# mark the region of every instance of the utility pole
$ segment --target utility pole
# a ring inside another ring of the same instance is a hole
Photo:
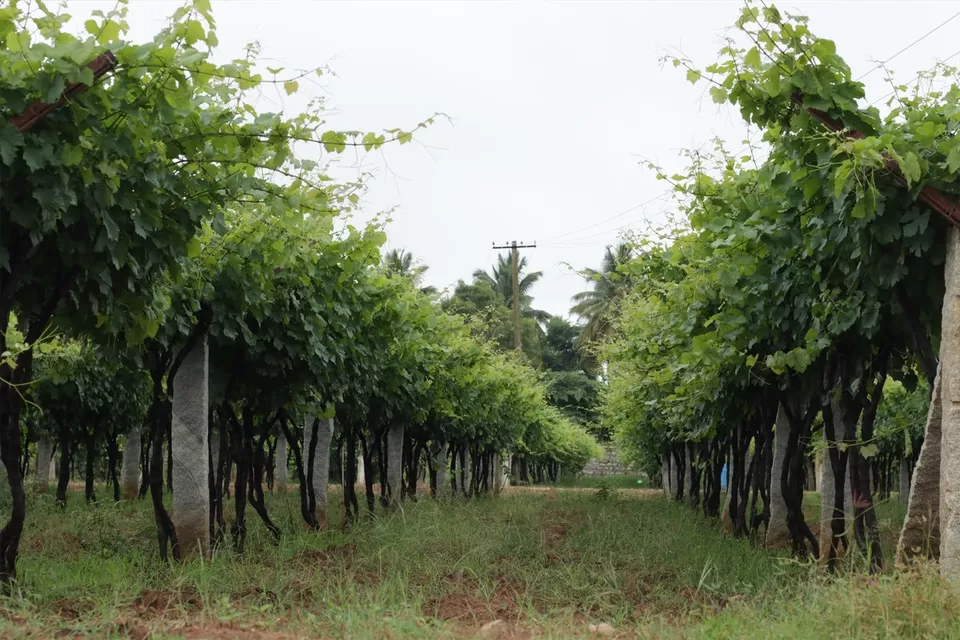
[[[522,348],[520,317],[520,300],[518,271],[519,267],[519,249],[528,248],[536,248],[536,243],[525,245],[522,240],[520,242],[514,241],[504,245],[499,245],[493,244],[493,249],[511,249],[512,259],[512,278],[513,300],[514,347],[518,353]]]

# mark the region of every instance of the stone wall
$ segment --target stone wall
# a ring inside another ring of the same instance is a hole
[[[611,443],[606,443],[601,445],[604,450],[604,456],[600,459],[594,459],[587,463],[581,472],[582,475],[589,476],[599,476],[629,474],[634,472],[628,466],[620,461],[618,457],[616,447]]]

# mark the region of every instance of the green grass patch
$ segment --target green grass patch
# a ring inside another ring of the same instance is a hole
[[[608,487],[614,489],[647,489],[651,486],[649,482],[646,478],[638,476],[625,474],[623,475],[585,476],[573,476],[569,475],[561,476],[555,486],[562,488],[593,488]]]
[[[177,637],[298,637],[473,637],[488,623],[500,619],[513,636],[589,637],[589,624],[605,622],[627,636],[728,638],[751,637],[955,637],[957,603],[933,571],[869,578],[857,575],[831,580],[819,576],[816,568],[756,549],[746,541],[722,536],[716,523],[657,495],[610,491],[527,491],[489,499],[440,503],[425,498],[389,515],[365,519],[349,532],[340,531],[335,516],[332,531],[316,533],[303,530],[295,494],[269,497],[269,510],[286,534],[278,546],[251,512],[247,550],[241,557],[226,547],[209,560],[166,566],[157,559],[155,534],[148,503],[102,504],[88,508],[76,494],[66,512],[59,512],[48,495],[32,495],[20,563],[20,580],[13,595],[0,602],[0,636]]]

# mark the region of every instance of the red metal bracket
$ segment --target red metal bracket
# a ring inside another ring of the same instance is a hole
[[[951,198],[942,192],[930,186],[923,186],[918,195],[918,199],[943,217],[954,226],[960,229],[960,206]],[[807,112],[830,130],[836,132],[843,132],[848,138],[861,139],[865,136],[858,131],[846,129],[842,123],[821,110],[813,108],[806,108]],[[886,167],[896,182],[902,186],[907,188],[907,181],[896,161],[891,158],[886,158]],[[798,104],[803,105],[803,96],[799,93],[794,93],[791,99]]]
[[[66,88],[59,99],[54,103],[50,104],[37,100],[30,104],[22,114],[9,120],[12,125],[22,132],[31,128],[47,115],[61,106],[70,98],[85,91],[90,87],[83,83],[74,83]],[[92,69],[95,81],[116,67],[118,62],[114,54],[107,50],[85,66]]]

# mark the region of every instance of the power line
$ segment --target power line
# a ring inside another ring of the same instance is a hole
[[[885,60],[881,62],[861,76],[855,80],[858,82],[878,69],[882,67],[894,59],[931,35],[953,20],[960,16],[960,12],[957,12],[919,38],[897,52]]]
[[[634,241],[632,237],[625,234],[635,234],[640,235],[640,228],[628,228],[626,227],[620,230],[618,237],[613,239],[596,238],[592,240],[586,239],[582,241],[573,242],[566,244],[553,244],[541,245],[541,248],[548,250],[555,250],[559,251],[598,247],[611,247],[618,244],[628,244]]]
[[[632,221],[615,229],[607,230],[596,233],[555,242],[543,243],[542,246],[551,247],[575,247],[580,245],[585,242],[589,244],[594,244],[599,241],[596,239],[606,237],[612,233],[621,234],[626,231],[631,230],[634,226],[644,222],[647,218],[641,218]]]
[[[664,193],[649,200],[634,206],[608,218],[582,228],[554,236],[545,240],[547,242],[560,238],[582,232],[604,224],[645,206],[657,200],[667,197],[670,193]]]
[[[958,50],[946,58],[936,63],[928,69],[919,73],[905,84],[909,84],[921,78],[923,74],[930,71],[940,65],[945,63],[959,55],[960,55],[960,50]],[[894,95],[898,90],[895,89],[870,103],[868,106],[873,106]]]
[[[538,248],[548,251],[568,252],[576,250],[602,248],[613,246],[614,243],[607,241],[595,241],[591,242],[587,242],[582,244],[565,246],[557,245],[542,245]]]

